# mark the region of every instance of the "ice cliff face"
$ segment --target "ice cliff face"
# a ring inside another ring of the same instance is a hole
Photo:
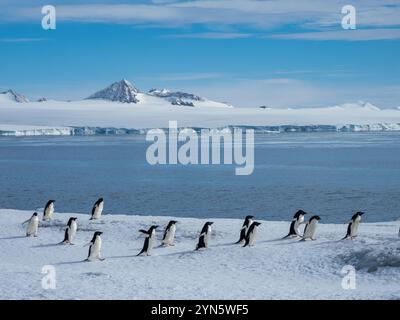
[[[104,89],[99,91],[88,97],[85,99],[99,99],[119,102],[126,103],[137,103],[140,101],[137,97],[137,93],[139,93],[139,90],[126,80],[124,79],[114,83]]]

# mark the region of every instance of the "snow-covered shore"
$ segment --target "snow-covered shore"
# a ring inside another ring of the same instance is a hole
[[[369,104],[361,103],[347,104],[331,107],[289,109],[216,107],[206,101],[203,106],[192,107],[172,105],[162,100],[151,97],[137,104],[100,100],[87,100],[67,102],[50,100],[41,102],[34,102],[20,103],[4,98],[0,100],[0,135],[15,136],[46,135],[65,135],[130,134],[143,133],[150,128],[167,128],[169,120],[177,121],[179,127],[206,128],[219,128],[231,126],[253,128],[257,132],[277,132],[369,131],[400,131],[400,111],[396,109],[379,109]]]
[[[40,226],[38,238],[24,238],[25,230],[21,223],[30,217],[33,212],[1,209],[0,216],[0,299],[227,299],[400,299],[400,240],[398,233],[400,222],[362,223],[359,230],[359,237],[353,241],[338,241],[345,234],[346,224],[319,224],[316,241],[299,242],[295,240],[279,240],[288,232],[289,222],[262,221],[259,238],[254,247],[246,248],[233,244],[237,239],[242,221],[233,219],[214,219],[214,230],[210,248],[201,252],[193,252],[198,234],[205,219],[179,218],[175,247],[156,248],[150,257],[136,257],[144,241],[138,230],[157,223],[164,228],[170,217],[106,215],[99,222],[89,222],[89,214],[56,213],[53,222]],[[81,262],[86,258],[88,248],[82,246],[89,242],[95,229],[103,231],[103,255],[107,260],[100,262]],[[70,216],[78,216],[78,231],[74,246],[57,245],[62,240],[66,222]],[[56,272],[56,290],[44,290],[41,285],[43,265],[54,265]],[[341,285],[343,276],[341,269],[346,265],[353,265],[356,269],[356,290],[344,290]],[[162,229],[157,234],[158,240],[162,235]]]

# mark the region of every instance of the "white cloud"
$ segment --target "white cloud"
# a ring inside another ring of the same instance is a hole
[[[313,29],[309,31],[331,31],[340,27],[341,17],[341,7],[349,2],[342,0],[313,0],[282,0],[278,1],[240,0],[203,0],[191,1],[153,0],[146,3],[132,4],[103,1],[100,5],[92,2],[88,4],[60,4],[64,1],[56,1],[57,16],[60,21],[77,21],[90,22],[156,25],[168,27],[186,26],[196,24],[202,24],[214,32],[200,34],[196,37],[223,38],[223,34],[215,33],[215,29],[229,26],[233,28],[243,26],[259,31],[264,30],[273,30],[286,25],[296,26],[302,29]],[[359,28],[374,28],[389,27],[393,29],[400,25],[400,4],[393,0],[352,0],[351,4],[357,9],[357,20]],[[0,15],[1,20],[41,20],[40,7],[33,7],[28,1],[21,1],[18,6],[5,5]],[[231,31],[231,36],[240,36],[239,32]],[[229,32],[224,36],[229,38]]]

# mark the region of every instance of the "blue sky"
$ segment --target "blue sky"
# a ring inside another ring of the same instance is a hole
[[[12,88],[33,99],[43,96],[60,99],[80,99],[117,80],[126,78],[143,91],[155,87],[185,90],[239,106],[255,106],[292,107],[330,105],[359,100],[369,101],[381,107],[400,107],[400,1],[371,0],[349,1],[330,0],[304,1],[218,0],[176,1],[172,0],[134,1],[77,1],[18,1],[0,0],[0,90]],[[57,14],[57,30],[44,30],[41,26],[41,7],[48,4],[55,5]],[[341,7],[349,3],[356,7],[357,30],[343,30],[341,26]]]

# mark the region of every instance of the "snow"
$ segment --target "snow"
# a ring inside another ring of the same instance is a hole
[[[97,222],[89,221],[90,214],[55,213],[54,220],[49,223],[41,223],[37,238],[24,238],[25,228],[20,224],[31,216],[33,212],[1,209],[0,217],[0,299],[229,299],[400,299],[399,237],[398,233],[400,222],[369,223],[361,222],[357,240],[338,241],[346,233],[346,225],[320,223],[317,228],[316,241],[300,242],[294,239],[280,240],[288,232],[289,222],[262,221],[259,238],[254,247],[243,247],[233,244],[238,238],[242,221],[234,219],[214,219],[213,232],[209,249],[199,252],[194,251],[199,232],[206,219],[178,218],[175,246],[154,248],[152,256],[135,257],[142,247],[143,239],[138,230],[156,223],[163,227],[157,233],[157,243],[161,242],[162,232],[171,217],[137,216],[106,214]],[[87,257],[88,247],[82,246],[89,242],[95,230],[104,231],[102,252],[106,261],[82,262]],[[78,230],[74,246],[60,245],[69,216],[78,216]],[[56,272],[56,290],[46,290],[41,287],[42,276],[41,272],[44,265],[54,265]],[[356,290],[344,290],[341,285],[343,277],[342,268],[350,263],[356,268]]]
[[[118,95],[113,98],[129,99],[133,94],[138,103],[124,103],[117,101],[109,101],[112,97],[107,94],[108,100],[102,99],[89,99],[71,102],[51,100],[36,102],[19,103],[13,100],[9,94],[0,94],[0,135],[28,135],[51,134],[52,127],[55,135],[64,134],[69,135],[81,132],[88,132],[92,134],[101,134],[105,131],[111,132],[134,132],[152,128],[167,128],[169,121],[177,121],[179,127],[211,128],[220,128],[229,126],[240,127],[251,127],[261,132],[356,131],[387,131],[400,130],[400,109],[381,109],[369,103],[360,102],[331,107],[287,109],[261,108],[234,108],[226,104],[217,102],[180,92],[171,92],[167,90],[158,90],[158,95],[167,95],[167,98],[139,92],[135,88],[130,90],[128,95]],[[174,105],[168,100],[172,96],[178,102]],[[194,107],[181,104],[186,102],[193,103]],[[123,86],[124,91],[127,87],[124,81]],[[27,126],[31,130],[24,130]],[[194,100],[186,98],[191,96]]]

